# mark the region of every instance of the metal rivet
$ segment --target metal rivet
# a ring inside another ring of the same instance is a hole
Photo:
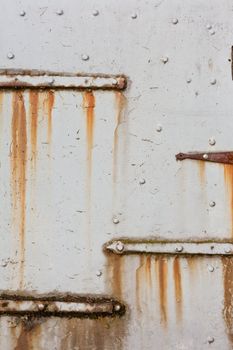
[[[212,79],[210,82],[211,85],[215,85],[217,81],[215,80],[217,79]]]
[[[214,337],[208,337],[207,340],[209,344],[213,343],[214,341]]]
[[[203,159],[208,159],[208,154],[204,154],[203,157]]]
[[[7,55],[8,59],[12,59],[16,56],[11,52],[9,52]]]
[[[97,9],[93,11],[92,14],[94,16],[98,16],[99,15],[99,11]]]
[[[142,185],[146,183],[146,180],[142,178],[141,180],[140,178],[139,184]]]
[[[55,81],[55,79],[53,78],[49,78],[48,82],[51,86]]]
[[[124,244],[123,243],[119,241],[119,242],[116,243],[116,249],[118,252],[122,252],[124,249]]]
[[[224,249],[225,253],[227,254],[231,253],[231,249],[232,248],[228,247]]]
[[[114,217],[113,220],[113,222],[114,224],[118,224],[120,222],[118,218]]]
[[[160,60],[165,64],[168,62],[169,58],[167,57],[162,57]]]
[[[43,311],[45,307],[45,305],[41,303],[37,305],[38,309],[41,311]]]
[[[186,81],[187,83],[191,83],[192,79],[191,78],[187,78]]]
[[[18,14],[22,17],[24,17],[26,14],[27,13],[23,10]]]
[[[212,29],[212,25],[208,23],[206,26],[206,27],[208,30]]]
[[[118,83],[119,82],[115,79],[113,79],[112,84],[116,86]]]
[[[209,264],[208,269],[209,272],[213,272],[214,270],[214,268],[211,264],[210,266]]]
[[[131,16],[132,19],[136,19],[137,18],[137,14],[135,13],[134,12]]]
[[[181,246],[177,246],[175,249],[176,252],[182,252],[183,251],[183,247]]]
[[[215,31],[212,29],[210,29],[209,32],[212,36],[213,35],[215,34]]]
[[[210,207],[213,207],[217,204],[213,201],[211,201],[209,204]]]
[[[99,270],[96,272],[96,276],[100,277],[101,275],[102,277],[102,272],[103,271]]]
[[[178,22],[178,19],[177,18],[173,18],[175,19],[172,19],[172,22],[175,26]]]
[[[83,61],[85,61],[89,60],[89,56],[87,54],[83,54],[81,57]]]
[[[161,132],[162,130],[162,126],[161,125],[157,125],[156,130],[157,132]]]
[[[120,311],[121,309],[121,305],[120,304],[116,304],[114,307],[115,311]]]
[[[64,11],[61,9],[60,9],[56,11],[56,14],[60,16],[64,14]]]
[[[216,140],[214,138],[210,138],[209,141],[209,145],[214,146],[216,144]]]

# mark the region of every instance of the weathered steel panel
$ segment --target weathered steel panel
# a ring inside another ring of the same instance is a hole
[[[108,1],[42,0],[38,3],[27,0],[4,1],[1,5],[0,22],[1,37],[0,74],[0,167],[0,268],[1,294],[52,294],[104,295],[126,305],[126,313],[122,317],[89,319],[49,317],[43,315],[19,317],[0,316],[0,348],[8,350],[93,350],[120,350],[143,349],[180,350],[233,349],[232,289],[232,257],[226,256],[189,256],[169,253],[138,245],[133,254],[115,254],[102,250],[106,242],[123,242],[132,250],[131,242],[153,242],[157,239],[170,242],[227,242],[231,248],[233,233],[233,169],[231,164],[188,159],[179,163],[174,157],[181,152],[203,155],[233,151],[233,138],[231,56],[233,26],[231,17],[232,5],[230,1],[202,0]],[[22,68],[28,78],[19,81]],[[47,74],[50,70],[57,76],[64,71],[65,78]]]

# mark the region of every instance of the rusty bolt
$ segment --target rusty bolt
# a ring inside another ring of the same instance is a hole
[[[211,201],[209,204],[210,207],[215,207],[216,203],[217,202]]]
[[[83,55],[81,57],[83,61],[88,61],[89,59],[89,55],[85,54],[81,54]]]
[[[142,185],[146,183],[146,181],[143,177],[141,180],[140,178],[139,184]]]
[[[114,307],[115,311],[120,311],[121,309],[121,305],[120,304],[116,304]]]
[[[113,220],[113,222],[114,224],[118,224],[120,222],[118,218],[114,217]]]
[[[213,343],[214,341],[214,337],[208,337],[207,340],[209,344]]]
[[[177,246],[175,249],[176,252],[182,252],[183,251],[183,247],[181,246]]]
[[[162,130],[162,126],[161,125],[157,125],[156,130],[157,132],[161,132]]]
[[[203,159],[208,159],[208,154],[204,154],[203,157]]]
[[[166,57],[162,57],[160,60],[165,64],[168,62],[169,58],[165,56]]]
[[[209,140],[209,145],[214,146],[216,143],[216,141],[212,136]]]
[[[175,19],[172,19],[172,22],[175,26],[178,22],[178,19],[177,18],[173,18]]]
[[[132,19],[136,19],[137,18],[137,14],[135,13],[134,12],[131,16]]]
[[[99,15],[99,11],[96,9],[95,9],[92,14],[94,16],[98,16]]]
[[[123,253],[124,248],[124,244],[120,241],[119,240],[116,244],[116,250],[121,253],[122,251]]]
[[[211,264],[210,266],[209,264],[208,269],[209,272],[213,272],[214,270],[214,268]]]
[[[8,59],[12,59],[16,56],[11,52],[9,52],[7,55]]]
[[[64,13],[63,9],[58,9],[56,12],[56,14],[60,16],[64,14]]]
[[[26,14],[27,13],[23,10],[18,14],[22,17],[24,17]]]

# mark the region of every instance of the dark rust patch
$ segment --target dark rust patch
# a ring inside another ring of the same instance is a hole
[[[19,239],[20,243],[19,248],[20,284],[20,288],[23,288],[24,274],[25,246],[25,232],[26,210],[26,177],[27,155],[27,136],[26,115],[23,94],[19,91],[13,92],[12,107],[13,112],[12,117],[12,138],[11,161],[11,171],[12,177],[11,181],[12,185],[13,211],[13,215],[14,225],[19,231]]]
[[[46,92],[46,96],[43,103],[43,109],[47,117],[47,140],[48,144],[52,144],[51,143],[52,137],[51,139],[52,133],[52,112],[54,104],[55,96],[54,97],[54,92],[53,90],[49,90],[47,91]]]
[[[224,168],[224,175],[225,183],[227,188],[227,192],[229,197],[229,201],[231,217],[231,237],[233,234],[233,165],[226,165],[225,163]]]
[[[157,261],[158,265],[158,277],[159,287],[160,307],[161,318],[161,322],[165,327],[167,324],[167,271],[168,273],[167,264],[167,259],[166,261],[163,257],[159,257]]]
[[[176,315],[177,321],[181,321],[182,317],[182,285],[181,276],[180,265],[180,261],[178,257],[175,257],[173,263],[173,274],[175,289],[176,308]]]
[[[35,90],[31,90],[29,93],[30,113],[30,119],[31,147],[31,157],[33,168],[36,168],[37,148],[37,135],[38,115],[39,96],[39,92]]]
[[[224,301],[223,316],[227,330],[227,334],[230,342],[231,342],[233,347],[233,260],[229,257],[222,257],[224,285]]]
[[[18,336],[16,337],[15,333],[17,332],[13,331],[14,335],[14,338],[17,338],[16,343],[14,350],[38,350],[39,348],[39,342],[41,330],[40,326],[42,322],[42,320],[33,318],[34,317],[27,317],[23,319],[22,319],[18,327],[20,327],[20,331]]]

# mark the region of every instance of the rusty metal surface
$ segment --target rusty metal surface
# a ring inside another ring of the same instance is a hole
[[[182,161],[183,160],[188,159],[205,161],[210,162],[228,164],[233,164],[233,152],[202,152],[197,153],[193,152],[194,153],[180,153],[176,155],[176,160]]]
[[[93,2],[88,1],[42,0],[38,2],[14,0],[14,7],[10,1],[3,1],[0,14],[1,46],[0,64],[1,70],[0,81],[6,75],[12,86],[0,89],[0,274],[1,290],[35,294],[64,293],[107,295],[127,306],[126,313],[121,317],[90,319],[32,316],[18,317],[0,316],[0,349],[9,350],[154,350],[155,345],[160,350],[231,350],[233,345],[232,298],[232,258],[227,256],[184,256],[143,253],[137,254],[113,254],[102,250],[104,243],[125,237],[129,240],[140,238],[185,241],[196,240],[233,241],[233,165],[229,164],[195,161],[176,162],[174,155],[183,150],[194,152],[199,149],[210,153],[233,149],[233,137],[231,59],[232,34],[231,5],[228,1],[202,0],[109,1]],[[54,76],[45,77],[48,71],[69,72],[65,84],[81,82],[81,88],[53,88]],[[110,91],[85,87],[84,75],[75,72],[84,72],[90,84],[97,71],[102,81],[111,83]],[[15,74],[31,83],[40,82],[48,84],[44,89],[15,86]],[[116,91],[111,85],[115,76],[127,78],[127,89]]]

